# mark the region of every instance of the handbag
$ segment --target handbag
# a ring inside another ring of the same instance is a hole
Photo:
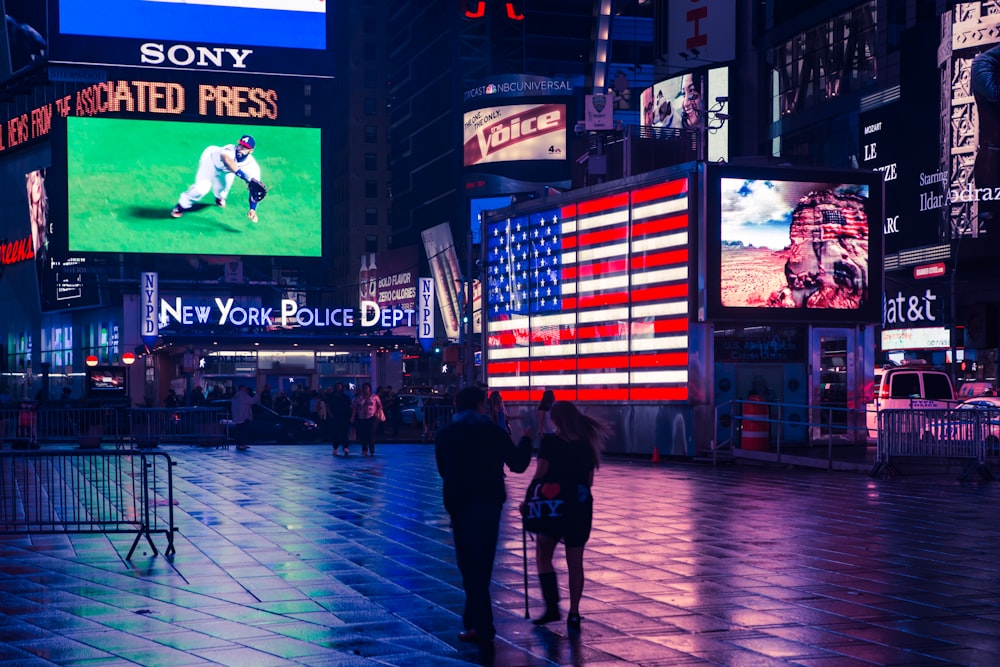
[[[521,513],[525,530],[532,533],[561,533],[567,504],[564,488],[559,482],[543,480],[532,480],[527,489],[525,497],[519,508]]]

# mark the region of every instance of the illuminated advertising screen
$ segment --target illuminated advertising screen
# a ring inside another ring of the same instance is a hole
[[[467,196],[476,197],[533,192],[547,186],[559,189],[569,188],[572,182],[568,152],[568,132],[578,117],[573,94],[573,81],[564,77],[547,77],[523,74],[496,74],[484,79],[464,92],[463,141],[464,190]]]
[[[646,127],[665,128],[694,128],[700,125],[704,108],[703,75],[697,71],[663,80],[644,90],[641,95],[641,104],[643,112],[642,123]]]
[[[559,399],[598,402],[688,400],[689,244],[689,181],[686,176],[609,195],[592,197],[550,208],[502,217],[487,216],[485,310],[487,334],[487,375],[490,386],[501,390],[505,399],[516,401],[538,400],[545,389],[554,389]]]
[[[126,368],[122,366],[98,366],[86,368],[86,388],[88,395],[99,395],[124,397],[126,393]]]
[[[6,130],[0,134],[0,154],[48,138],[53,131],[65,131],[64,118],[105,116],[121,118],[142,118],[150,120],[186,120],[208,122],[290,126],[318,126],[332,90],[325,82],[280,77],[258,78],[252,81],[238,75],[179,72],[156,72],[157,78],[129,78],[133,71],[110,71],[104,79],[23,111],[23,106],[6,109],[12,115],[0,117]],[[54,155],[65,150],[65,138],[55,140]],[[61,180],[61,169],[50,169],[49,179]],[[65,160],[53,163],[58,168]]]
[[[456,249],[450,227],[448,223],[443,223],[420,233],[435,286],[435,291],[446,338],[453,341],[458,340],[463,314],[463,281]]]
[[[464,167],[470,167],[484,163],[533,160],[566,160],[567,108],[565,104],[519,104],[515,105],[499,105],[466,112],[464,116]]]
[[[941,98],[945,107],[936,110],[940,116],[951,121],[939,124],[938,159],[926,168],[920,179],[919,209],[944,218],[944,243],[954,242],[954,253],[959,264],[971,268],[971,262],[990,268],[1000,255],[1000,137],[1000,105],[996,92],[1000,74],[1000,43],[996,31],[996,5],[991,2],[949,3],[950,11],[943,14],[935,32],[919,33],[920,25],[914,30],[924,41],[913,40],[923,46],[921,80],[914,90],[936,101]],[[905,138],[912,142],[915,135],[911,129]],[[929,91],[929,82],[940,85]],[[947,79],[940,75],[941,71],[948,73]]]
[[[85,271],[86,259],[78,257],[56,259],[49,253],[49,237],[60,232],[54,225],[50,224],[48,212],[48,195],[45,182],[47,169],[34,169],[25,174],[24,180],[33,251],[38,277],[40,303],[42,312],[100,305],[100,295],[96,276]]]
[[[811,173],[807,170],[728,168],[710,164],[707,183],[706,274],[708,317],[712,319],[749,319],[764,322],[772,320],[810,322],[880,322],[881,316],[882,272],[882,180],[879,172],[865,171]]]
[[[67,249],[69,253],[157,253],[176,254],[321,257],[322,183],[319,129],[243,123],[230,126],[218,123],[69,116],[65,124]],[[222,152],[232,153],[243,137],[253,137],[254,151],[238,165],[248,175],[267,184],[269,193],[256,207],[251,219],[247,185],[222,166]]]
[[[729,67],[718,67],[707,70],[697,70],[662,80],[643,90],[640,96],[640,103],[642,111],[641,122],[644,127],[654,128],[654,136],[671,137],[670,131],[693,130],[703,131],[706,142],[706,160],[714,162],[729,160]]]
[[[207,70],[252,73],[294,74],[327,76],[331,70],[327,34],[327,0],[101,0],[99,12],[89,0],[59,0],[54,4],[58,12],[52,24],[58,27],[51,36],[50,59],[53,63]]]
[[[859,115],[858,160],[859,167],[877,171],[883,176],[885,208],[883,230],[886,267],[900,266],[908,269],[913,249],[931,249],[930,257],[950,254],[949,249],[939,247],[949,243],[941,208],[948,175],[940,166],[940,97],[928,94],[927,82],[937,75],[938,26],[929,20],[925,25],[904,32],[901,45],[901,62],[907,63],[901,73],[901,95],[898,100],[861,110]]]
[[[369,285],[368,298],[376,302],[383,308],[396,308],[414,312],[418,306],[416,288],[419,272],[419,252],[416,246],[407,247],[371,253],[369,257],[367,281]],[[392,331],[393,335],[416,335],[415,323],[409,322],[404,326],[394,327]]]

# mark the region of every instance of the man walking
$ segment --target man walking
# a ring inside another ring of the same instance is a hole
[[[506,498],[504,466],[516,473],[525,472],[531,460],[531,440],[525,440],[516,446],[509,435],[486,415],[486,391],[477,387],[467,387],[458,392],[455,399],[456,413],[452,421],[438,432],[435,443],[436,462],[443,484],[443,501],[451,520],[457,564],[461,574],[466,600],[463,616],[464,631],[458,634],[461,642],[490,643],[495,635],[490,589],[490,583],[497,545],[501,514]]]
[[[250,437],[250,430],[253,419],[253,405],[258,402],[257,396],[251,396],[246,385],[241,385],[238,391],[233,397],[231,403],[232,418],[234,423],[234,437],[237,442],[237,450],[244,451],[250,447],[246,444]]]
[[[344,456],[348,456],[349,434],[352,408],[351,399],[345,392],[344,384],[336,381],[333,392],[328,398],[328,405],[330,410],[331,432],[333,455],[337,455],[338,447],[342,448]]]

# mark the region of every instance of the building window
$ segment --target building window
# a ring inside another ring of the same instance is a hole
[[[376,226],[378,223],[378,212],[376,208],[365,208],[365,226]]]
[[[778,86],[773,92],[777,100],[776,109],[780,116],[800,111],[849,92],[870,90],[878,84],[876,30],[878,25],[877,2],[871,0],[798,34],[774,48],[771,55]]]
[[[364,153],[364,169],[368,171],[373,171],[377,170],[377,153]]]
[[[363,44],[363,56],[364,60],[369,61],[374,61],[376,58],[376,47],[375,43],[371,42],[367,42]]]
[[[378,242],[377,237],[373,235],[370,235],[365,237],[365,252],[371,253],[378,252]]]
[[[372,34],[376,32],[377,26],[376,18],[373,16],[363,16],[363,32],[366,34]]]
[[[378,138],[377,127],[372,125],[366,125],[364,129],[364,137],[365,143],[377,143]]]
[[[377,87],[377,73],[373,70],[364,70],[363,81],[364,88],[369,89],[373,89]]]
[[[373,180],[365,180],[365,198],[376,198],[378,195],[378,185],[377,181]]]
[[[364,114],[367,116],[375,116],[377,111],[377,102],[376,98],[370,97],[365,97],[363,101]]]

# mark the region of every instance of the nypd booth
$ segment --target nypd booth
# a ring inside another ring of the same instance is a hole
[[[227,394],[242,384],[261,389],[267,384],[273,396],[282,391],[324,389],[342,381],[350,388],[365,382],[396,387],[402,385],[403,351],[412,342],[418,321],[418,311],[362,299],[357,305],[312,306],[271,290],[255,293],[203,289],[196,292],[160,291],[156,273],[143,273],[140,293],[124,295],[123,313],[125,346],[134,343],[141,352],[128,380],[132,388],[143,387],[141,395],[132,390],[132,404],[160,404],[170,389],[188,396],[197,389],[207,394],[215,389]]]

